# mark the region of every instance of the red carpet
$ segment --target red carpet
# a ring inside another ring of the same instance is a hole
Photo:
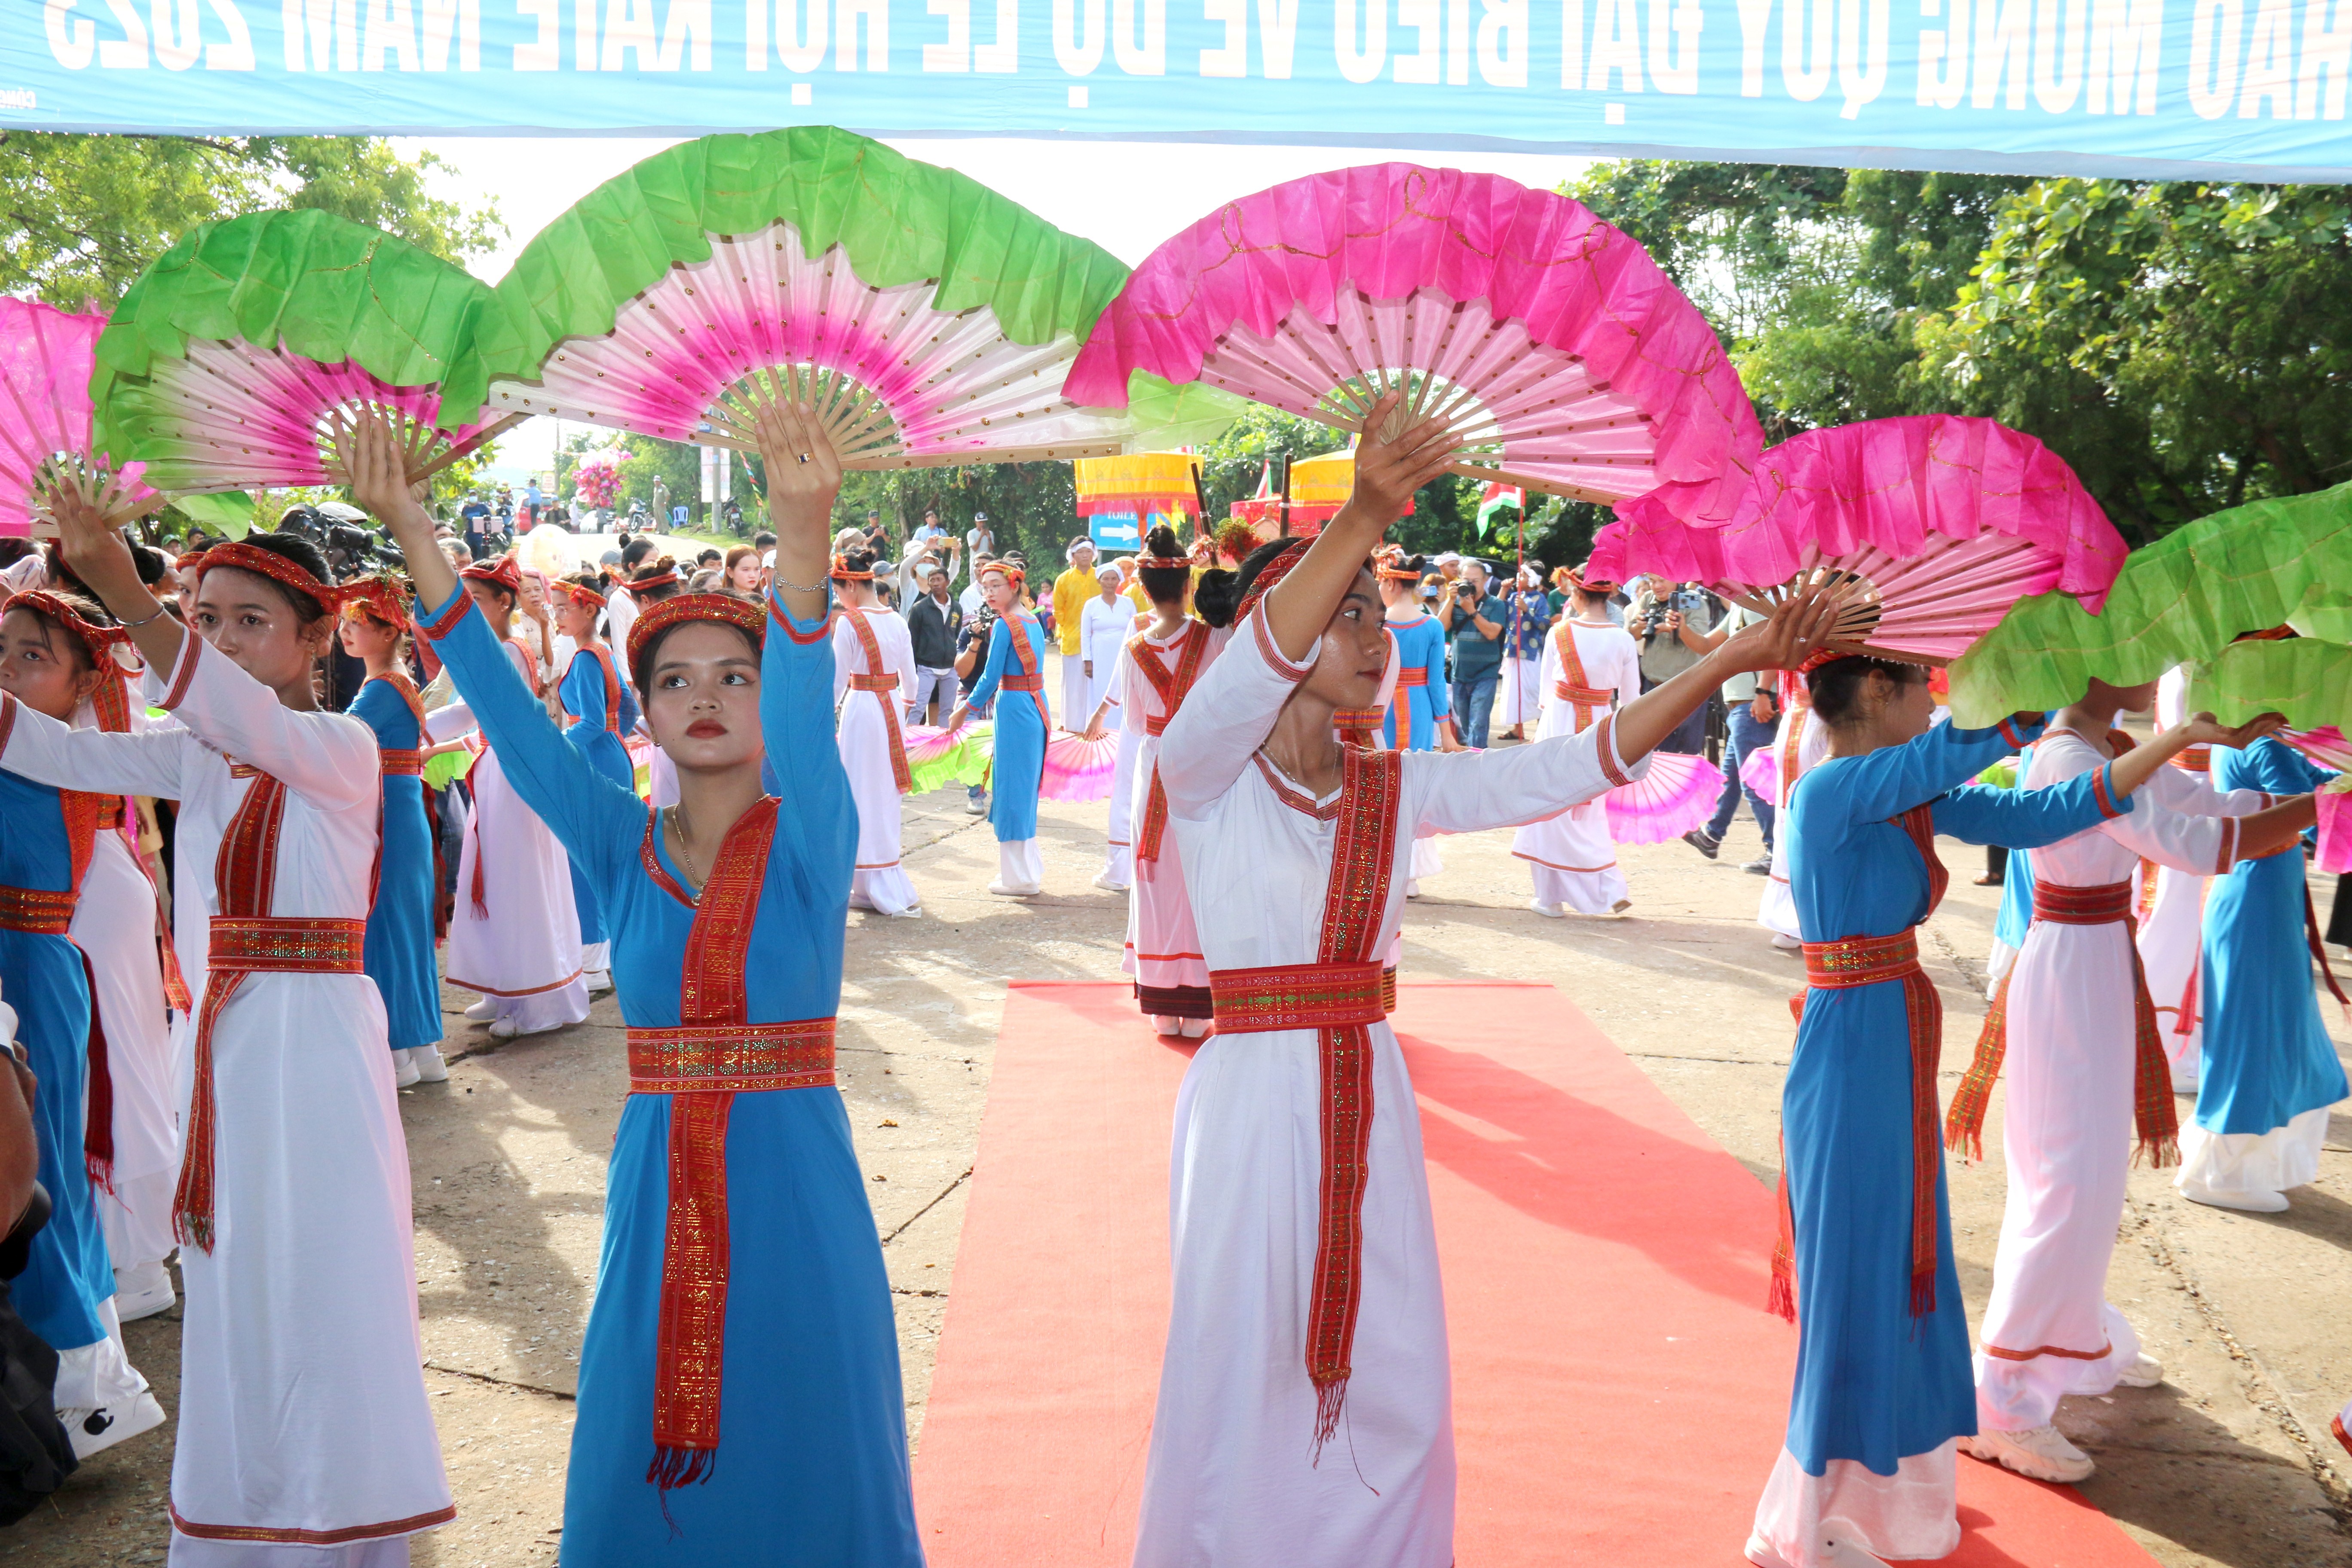
[[[1769,1192],[1706,1136],[1550,985],[1406,984],[1395,1021],[1418,1089],[1447,1292],[1461,1475],[1457,1544],[1462,1568],[1607,1563],[1738,1565],[1757,1496],[1779,1448],[1794,1351],[1793,1331],[1762,1310],[1774,1215]],[[1131,1551],[1167,1309],[1167,1149],[1174,1100],[1187,1055],[1153,1036],[1119,984],[1016,984],[1011,988],[918,1462],[916,1500],[935,1568],[1125,1568]],[[1946,1562],[1969,1568],[2147,1568],[2153,1560],[2070,1489],[2042,1486],[1961,1459],[1962,1549]]]

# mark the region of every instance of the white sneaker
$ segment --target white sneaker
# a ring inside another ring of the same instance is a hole
[[[166,1416],[152,1390],[142,1389],[127,1409],[61,1410],[56,1412],[65,1429],[76,1458],[84,1461],[98,1453],[163,1425]]]
[[[1561,905],[1555,903],[1548,903],[1538,899],[1531,899],[1528,907],[1534,912],[1546,918],[1558,919],[1564,918],[1565,910]]]
[[[2018,1431],[1982,1430],[1976,1436],[1958,1438],[1959,1450],[1981,1461],[1996,1464],[2031,1479],[2057,1483],[2077,1483],[2094,1473],[2095,1462],[2049,1424],[2036,1428]]]
[[[889,918],[919,918],[923,911],[919,905],[898,910],[884,911]]]
[[[1180,1037],[1182,1033],[1182,1020],[1171,1016],[1153,1016],[1152,1021],[1158,1034],[1165,1037]]]
[[[553,1023],[532,1027],[524,1027],[512,1017],[503,1017],[492,1022],[488,1032],[494,1038],[509,1039],[538,1033],[550,1032],[560,1026]]]
[[[114,1301],[119,1321],[127,1323],[168,1311],[178,1300],[168,1268],[160,1259],[115,1272],[116,1292]]]
[[[2289,1209],[2290,1202],[2283,1193],[2214,1189],[2184,1176],[2177,1181],[2177,1188],[2183,1197],[2200,1205],[2252,1213],[2281,1213]]]
[[[992,895],[1012,898],[1025,898],[1037,896],[1042,890],[1041,886],[1032,885],[1017,887],[1007,885],[999,879],[989,883],[986,890]]]
[[[1130,884],[1112,879],[1108,872],[1103,872],[1093,879],[1093,885],[1103,889],[1117,892],[1127,892]]]
[[[1182,1036],[1187,1038],[1198,1039],[1206,1037],[1213,1020],[1187,1017],[1179,1020]]]
[[[592,997],[614,990],[614,984],[610,971],[589,972],[583,976],[588,993]]]
[[[395,1089],[404,1089],[419,1082],[420,1071],[415,1062],[410,1049],[404,1048],[392,1051],[392,1055],[395,1071]]]
[[[468,1019],[479,1022],[493,1021],[498,1016],[498,998],[485,996],[466,1009],[464,1015]]]
[[[428,1083],[446,1082],[448,1078],[448,1071],[437,1046],[428,1045],[412,1048],[408,1054],[418,1081]]]
[[[2164,1370],[2161,1363],[2143,1352],[2137,1354],[2134,1362],[2118,1374],[2116,1381],[2117,1386],[2136,1388],[2150,1388],[2158,1386],[2164,1382]]]
[[[1775,931],[1770,938],[1770,944],[1777,949],[1789,952],[1800,951],[1803,945],[1801,940]]]

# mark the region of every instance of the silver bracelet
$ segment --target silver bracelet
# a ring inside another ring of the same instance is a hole
[[[149,616],[138,621],[120,623],[121,629],[128,631],[134,631],[159,619],[167,613],[169,606],[162,601],[157,601],[155,610]]]
[[[774,578],[775,584],[788,591],[802,593],[816,593],[824,591],[828,580],[822,577],[817,584],[805,585],[793,584],[779,576]]]

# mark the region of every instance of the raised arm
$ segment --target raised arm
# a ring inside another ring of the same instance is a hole
[[[521,798],[555,835],[602,892],[635,862],[635,851],[645,827],[645,807],[633,792],[599,773],[581,751],[563,737],[472,601],[453,581],[451,601],[436,605],[419,605],[417,620],[447,667],[472,718],[498,754],[500,767]],[[436,740],[446,740],[447,706],[428,715],[428,728]]]
[[[815,909],[830,911],[830,940],[837,945],[855,865],[857,819],[835,736],[833,697],[836,666],[824,607],[820,604],[813,616],[795,616],[786,606],[786,596],[772,591],[768,597],[769,621],[762,642],[761,710],[763,742],[770,763],[786,791],[777,819],[774,847],[791,857],[798,871],[796,882]]]
[[[1863,755],[1836,759],[1844,788],[1849,792],[1853,819],[1857,822],[1885,821],[1959,788],[1983,770],[2037,740],[2044,725],[2038,720],[2027,725],[2012,716],[1990,730],[1962,730],[1943,722],[1903,745],[1883,747]],[[2080,826],[2092,826],[2095,816]]]
[[[594,729],[603,729],[607,725],[606,694],[602,663],[591,653],[580,649],[574,653],[562,679],[558,692],[564,710],[572,718]]]
[[[1269,734],[1286,700],[1308,668],[1283,658],[1267,629],[1263,602],[1245,617],[1226,647],[1197,682],[1163,733],[1159,757],[1160,775],[1173,815],[1191,818],[1202,817],[1235,781]]]
[[[189,731],[218,751],[278,779],[291,791],[323,808],[341,808],[375,801],[380,792],[381,768],[371,731],[341,714],[289,709],[278,696],[198,636],[181,638],[180,664],[171,671],[162,705],[182,721]]]
[[[21,704],[14,697],[0,693],[0,766],[41,784],[101,794],[142,795],[177,800],[183,795],[182,769],[197,745],[184,727],[155,728],[128,734],[72,728]]]
[[[1419,806],[1417,827],[1452,834],[1533,822],[1594,798],[1646,773],[1651,760],[1646,753],[1628,763],[1614,743],[1613,714],[1573,735],[1559,735],[1519,747],[1441,756],[1423,752],[1410,753],[1406,766],[1423,770],[1429,783]]]

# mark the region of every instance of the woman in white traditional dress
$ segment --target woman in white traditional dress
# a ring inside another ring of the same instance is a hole
[[[1796,784],[1803,773],[1829,753],[1830,737],[1826,727],[1815,718],[1805,681],[1783,672],[1779,690],[1782,723],[1774,745],[1776,823],[1790,805]],[[1786,835],[1777,834],[1768,879],[1759,898],[1759,923],[1771,932],[1772,946],[1792,952],[1802,947],[1798,915],[1788,873]]]
[[[2137,931],[2137,945],[2171,1070],[2171,1085],[2178,1093],[2196,1093],[2202,1041],[2201,1002],[2199,984],[2203,932],[2203,912],[2211,876],[2206,871],[2183,871],[2159,863],[2156,869],[2153,896]],[[2156,700],[2157,722],[2161,729],[2179,722],[2183,715],[2188,682],[2186,667],[2176,667],[2158,679]],[[2201,785],[2210,780],[2210,750],[2200,745],[2181,753],[2172,761]]]
[[[1162,1036],[1197,1037],[1205,1033],[1212,1013],[1206,970],[1159,773],[1162,734],[1225,644],[1234,596],[1230,572],[1207,573],[1202,580],[1203,616],[1195,620],[1185,614],[1194,583],[1172,529],[1161,524],[1150,534],[1139,574],[1153,603],[1153,618],[1127,643],[1121,666],[1127,681],[1117,703],[1139,738],[1127,819],[1133,827],[1134,862],[1122,970],[1132,977],[1139,1006]],[[1107,697],[1087,733],[1096,736],[1110,701]]]
[[[1381,1004],[1381,956],[1401,919],[1405,850],[1419,828],[1473,831],[1560,810],[1608,789],[1736,669],[1795,666],[1828,608],[1812,594],[1587,731],[1508,750],[1458,756],[1360,749],[1337,739],[1334,713],[1370,707],[1387,667],[1388,644],[1367,557],[1385,529],[1452,455],[1442,420],[1421,421],[1391,441],[1379,437],[1401,395],[1376,403],[1359,442],[1352,498],[1314,542],[1276,542],[1250,557],[1235,634],[1169,727],[1159,766],[1211,977],[1217,1028],[1192,1059],[1179,1097],[1171,1163],[1172,1305],[1134,1555],[1139,1568],[1264,1563],[1292,1568],[1446,1568],[1454,1560],[1454,1459],[1444,1306],[1412,1088]]]
[[[2008,1082],[2003,1134],[2007,1197],[1991,1289],[1974,1363],[1979,1432],[1960,1441],[1964,1452],[2042,1480],[2074,1484],[2091,1473],[2093,1463],[2052,1424],[2060,1397],[2160,1384],[2162,1366],[2142,1352],[2137,1328],[2103,1298],[2131,1162],[2172,1164],[2179,1156],[2170,1076],[2132,934],[2143,859],[2191,875],[2210,874],[2288,844],[2315,819],[2309,795],[2270,808],[2260,791],[2221,795],[2167,765],[2095,828],[2031,850],[2033,913],[2015,962],[1989,1011],[1974,1065],[1953,1097],[1946,1133],[1950,1148],[1981,1154],[1981,1127],[1993,1082],[2006,1065]],[[2131,745],[2113,730],[2118,713],[2149,706],[2156,683],[2123,689],[2094,679],[2083,699],[2059,713],[2036,742],[2021,788],[2038,790],[2099,770]],[[2227,743],[2252,740],[2277,723],[2275,715],[2235,731]]]
[[[1639,648],[1632,637],[1607,618],[1606,606],[1613,584],[1591,584],[1571,572],[1570,614],[1547,637],[1540,666],[1543,700],[1538,739],[1579,733],[1640,694]],[[1593,799],[1558,815],[1521,826],[1515,836],[1512,853],[1528,863],[1535,890],[1529,907],[1539,915],[1560,919],[1570,908],[1584,914],[1622,913],[1631,904],[1626,879],[1619,865],[1603,801]]]
[[[1133,782],[1144,736],[1139,727],[1127,723],[1121,696],[1132,676],[1130,651],[1122,644],[1113,666],[1111,678],[1084,732],[1092,740],[1115,731],[1119,737],[1108,807],[1106,858],[1103,868],[1094,879],[1094,885],[1108,891],[1128,892],[1133,875]]]
[[[902,829],[900,797],[912,786],[899,718],[914,696],[916,675],[909,631],[903,618],[880,605],[873,585],[875,557],[866,550],[835,556],[831,576],[840,603],[830,634],[835,661],[834,699],[838,716],[837,742],[859,821],[858,846],[849,900],[852,908],[870,909],[889,916],[919,916],[919,897],[901,864]]]
[[[25,1009],[30,1064],[42,1079],[36,1112],[44,1144],[40,1173],[52,1198],[51,1217],[16,1288],[26,1320],[58,1351],[51,1396],[79,1459],[163,1424],[165,1413],[127,1356],[120,1328],[123,1309],[142,1317],[169,1308],[176,1300],[163,1260],[172,1249],[171,1208],[179,1143],[172,1106],[172,1058],[153,889],[123,828],[137,818],[125,796],[60,790],[7,779],[8,882],[64,886],[68,925],[34,936],[43,896],[10,889],[6,923],[26,948],[50,947],[55,963],[9,967],[7,986]],[[0,688],[28,710],[65,722],[121,733],[132,725],[124,674],[113,655],[128,637],[100,607],[71,591],[34,589],[10,598],[0,619]],[[68,987],[51,991],[36,979],[64,978]],[[22,873],[37,868],[53,874],[35,881]]]
[[[315,547],[293,535],[259,535],[205,553],[189,636],[144,592],[123,541],[70,490],[49,500],[79,574],[128,628],[184,727],[124,735],[69,728],[0,698],[0,766],[68,788],[178,799],[175,880],[203,887],[210,941],[180,952],[200,1001],[183,1123],[187,1134],[175,1207],[185,1293],[178,1434],[171,1493],[173,1563],[187,1568],[386,1568],[407,1562],[407,1537],[455,1515],[424,1386],[416,1327],[409,1175],[383,1012],[362,960],[378,830],[380,762],[373,733],[358,720],[317,710],[311,670],[332,637],[336,600]]]
[[[1101,592],[1086,602],[1081,612],[1080,656],[1087,686],[1084,704],[1071,715],[1074,724],[1080,715],[1097,711],[1111,688],[1119,653],[1132,634],[1139,619],[1132,602],[1124,593],[1124,573],[1116,563],[1107,563],[1096,573]]]
[[[484,746],[467,775],[473,805],[460,856],[455,905],[446,937],[445,972],[448,984],[479,993],[482,999],[466,1009],[466,1017],[489,1024],[492,1037],[508,1038],[551,1030],[585,1020],[590,1004],[569,861],[551,832],[509,785],[494,750]],[[520,596],[520,568],[511,559],[465,567],[460,576],[533,693],[542,692],[537,657],[508,634]],[[428,714],[427,731],[436,742],[452,741],[474,727],[469,710],[455,703]]]

